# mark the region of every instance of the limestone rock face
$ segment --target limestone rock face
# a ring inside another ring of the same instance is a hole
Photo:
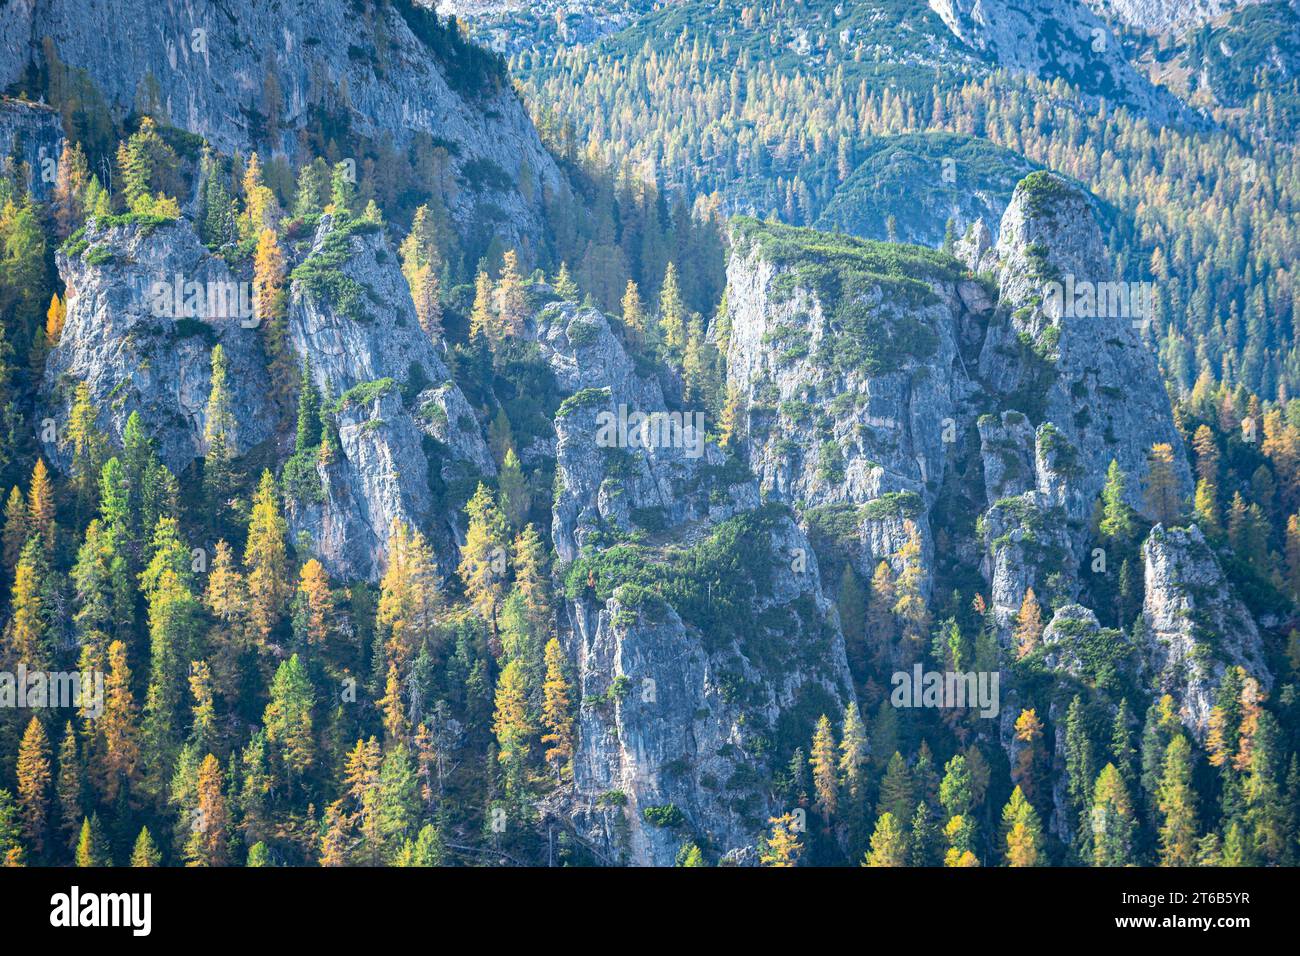
[[[58,254],[57,265],[67,292],[67,316],[61,340],[47,359],[42,391],[43,413],[54,419],[61,435],[78,384],[85,383],[98,413],[98,425],[112,442],[120,445],[127,418],[137,411],[163,462],[177,474],[206,452],[204,434],[211,381],[211,350],[220,342],[229,365],[228,380],[236,420],[232,440],[237,455],[271,438],[276,414],[267,397],[265,359],[257,331],[249,326],[239,304],[251,305],[250,275],[234,272],[202,246],[189,223],[183,220],[154,228],[139,225],[87,226],[83,241]],[[71,450],[61,442],[46,443],[45,453],[62,468],[68,466]],[[203,295],[195,317],[184,316],[184,304],[200,288]]]
[[[837,712],[854,696],[836,611],[822,592],[817,562],[807,538],[782,506],[760,506],[759,487],[742,462],[690,432],[655,429],[651,435],[682,440],[625,441],[629,431],[617,427],[620,410],[668,416],[683,414],[665,406],[658,383],[638,376],[635,362],[602,316],[565,302],[544,308],[535,321],[536,341],[563,390],[572,392],[555,417],[557,476],[552,538],[566,583],[566,600],[560,618],[562,639],[577,668],[581,712],[572,791],[559,808],[606,861],[670,866],[685,839],[702,841],[737,860],[755,860],[755,842],[774,811],[772,733],[807,736],[819,714]]]
[[[1049,78],[1060,77],[1079,87],[1086,95],[1114,98],[1162,123],[1183,114],[1174,96],[1152,84],[1127,62],[1120,40],[1082,0],[1054,0],[1026,6],[1003,0],[929,0],[929,4],[955,36],[996,64],[1011,71]]]
[[[322,111],[346,122],[352,133],[400,151],[421,134],[455,146],[446,153],[449,207],[457,222],[468,229],[491,223],[504,238],[539,237],[543,192],[564,190],[561,178],[507,79],[480,76],[476,66],[441,62],[438,44],[421,39],[416,30],[428,30],[427,13],[415,0],[359,5],[337,0],[287,0],[275,4],[245,3],[234,6],[210,0],[155,3],[133,0],[99,4],[76,0],[18,1],[0,7],[0,87],[17,82],[30,64],[48,68],[47,55],[86,71],[119,119],[144,102],[158,119],[202,136],[225,154],[254,150],[293,155],[298,148],[297,133]]]
[[[727,385],[743,398],[749,464],[765,494],[808,510],[873,506],[860,513],[859,539],[866,545],[855,557],[855,564],[866,569],[897,551],[908,537],[903,521],[867,524],[908,502],[908,519],[924,541],[930,541],[929,515],[960,429],[958,405],[971,387],[958,356],[960,330],[966,310],[955,286],[959,272],[952,261],[917,249],[917,258],[896,270],[873,259],[877,245],[837,236],[834,251],[819,250],[815,233],[784,228],[743,226],[733,237],[734,250],[728,269]],[[849,332],[846,323],[863,324]],[[818,275],[828,283],[818,289]],[[860,353],[854,343],[868,343]]]
[[[61,120],[57,111],[41,105],[2,97],[0,101],[0,155],[5,157],[17,155],[27,167],[27,185],[33,197],[39,201],[47,201],[53,190],[57,162],[61,155],[63,136]]]
[[[1125,500],[1140,513],[1147,510],[1142,488],[1152,445],[1165,442],[1174,450],[1174,474],[1180,496],[1192,493],[1191,477],[1152,351],[1140,337],[1142,317],[1094,314],[1106,311],[1069,298],[1068,291],[1115,281],[1090,204],[1084,195],[1063,180],[1047,174],[1034,174],[1019,185],[1002,223],[997,244],[1001,315],[992,322],[980,357],[980,376],[990,387],[1035,408],[1031,418],[1053,427],[1038,437],[1039,474],[1038,487],[1059,501],[1066,510],[1077,540],[1104,483],[1107,463],[1115,459],[1129,478]]]
[[[748,512],[738,520],[753,522],[753,545],[766,568],[752,568],[756,604],[742,612],[746,621],[763,621],[761,628],[734,636],[691,626],[668,603],[625,586],[603,601],[590,594],[568,604],[572,654],[576,657],[582,699],[579,752],[574,762],[576,794],[572,812],[581,832],[610,856],[637,865],[671,865],[686,835],[752,861],[755,841],[770,816],[781,812],[771,794],[772,763],[763,743],[773,731],[799,734],[829,708],[841,708],[854,695],[833,610],[822,595],[814,562],[801,572],[791,568],[787,555],[808,549],[807,540],[790,519]],[[683,817],[676,826],[666,827],[657,822],[676,809]],[[626,829],[611,824],[622,815]]]
[[[1205,741],[1215,688],[1227,665],[1242,666],[1267,692],[1273,683],[1258,629],[1247,610],[1232,593],[1212,551],[1197,527],[1169,529],[1156,525],[1143,548],[1145,590],[1142,615],[1147,628],[1144,651],[1154,693],[1174,695],[1183,723],[1199,741]]]
[[[398,520],[429,535],[443,574],[450,574],[456,565],[457,509],[434,500],[430,479],[446,482],[496,473],[474,414],[430,340],[418,324],[408,287],[382,231],[355,222],[340,223],[323,216],[309,254],[296,272],[290,294],[288,334],[298,356],[309,361],[318,390],[339,406],[340,455],[331,463],[316,463],[322,490],[289,502],[288,517],[295,536],[305,535],[330,572],[342,577],[376,580],[382,573],[391,523]]]

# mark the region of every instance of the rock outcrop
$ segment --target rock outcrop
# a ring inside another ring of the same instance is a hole
[[[289,502],[288,514],[295,536],[305,535],[330,572],[344,578],[377,580],[383,569],[389,532],[395,520],[429,533],[443,574],[455,570],[458,508],[436,499],[431,487],[496,472],[471,407],[453,381],[434,344],[418,324],[409,290],[381,229],[360,219],[341,222],[328,216],[321,220],[310,253],[293,273],[287,328],[296,354],[310,364],[316,387],[337,406],[340,453],[333,462],[315,462],[321,489],[310,488]]]
[[[26,167],[26,182],[31,194],[39,201],[48,200],[53,189],[64,136],[58,112],[46,106],[4,97],[0,99],[0,157],[17,156]]]
[[[190,223],[184,220],[162,225],[92,223],[57,254],[57,267],[66,286],[66,320],[60,341],[48,357],[43,381],[43,414],[54,419],[62,436],[77,385],[87,384],[102,432],[119,445],[128,417],[137,411],[163,462],[177,474],[206,452],[205,433],[213,345],[221,344],[229,367],[227,381],[236,415],[231,441],[236,454],[243,454],[271,437],[276,418],[266,387],[266,358],[252,321],[250,276],[244,272],[233,273],[221,258],[211,255],[200,243]],[[62,441],[46,442],[45,453],[62,468],[68,466],[71,450]]]
[[[31,65],[50,72],[71,65],[91,82],[118,119],[135,109],[206,138],[220,152],[296,154],[299,133],[322,117],[380,148],[402,150],[422,133],[430,147],[443,143],[447,206],[465,230],[489,228],[511,240],[540,237],[543,194],[564,190],[562,176],[542,145],[500,62],[461,39],[454,25],[434,22],[433,13],[413,0],[357,4],[334,0],[288,0],[275,4],[241,4],[236,12],[215,0],[151,3],[134,0],[102,4],[73,0],[17,1],[0,7],[0,88],[21,80]]]
[[[1054,0],[1024,7],[1008,0],[929,0],[929,5],[956,37],[1000,66],[1014,72],[1025,73],[1046,79],[1060,78],[1080,88],[1085,95],[1117,100],[1162,123],[1184,115],[1184,109],[1169,92],[1152,84],[1127,61],[1121,41],[1082,0]]]
[[[1266,661],[1260,634],[1249,612],[1233,594],[1212,551],[1197,527],[1166,529],[1157,524],[1143,547],[1145,585],[1142,615],[1148,632],[1144,651],[1153,692],[1173,694],[1182,721],[1200,742],[1206,737],[1215,690],[1225,668],[1232,665],[1243,667],[1267,692],[1274,682]]]
[[[756,840],[776,808],[772,779],[786,754],[774,751],[776,741],[805,738],[819,715],[838,713],[853,694],[838,618],[822,591],[816,558],[806,537],[783,506],[760,506],[759,487],[741,461],[704,440],[704,424],[691,413],[665,407],[659,385],[637,374],[635,363],[602,315],[566,302],[545,307],[535,321],[537,342],[567,397],[555,417],[557,474],[552,538],[567,580],[561,634],[577,670],[581,708],[573,790],[562,806],[584,841],[608,861],[671,866],[682,844],[690,839],[718,854],[753,861]],[[649,415],[643,430],[633,415]]]

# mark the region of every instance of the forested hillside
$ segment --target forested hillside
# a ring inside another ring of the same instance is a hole
[[[627,4],[628,28],[566,35],[572,4],[553,8],[557,33],[506,60],[473,43],[460,23],[407,0],[296,2],[233,19],[214,1],[157,13],[180,48],[140,35],[137,3],[0,6],[6,100],[0,116],[0,524],[0,859],[6,866],[1294,866],[1300,853],[1300,408],[1296,346],[1294,76],[1264,52],[1249,80],[1220,63],[1187,85],[1143,86],[1172,64],[1211,63],[1222,30],[1286,51],[1285,14],[1263,3],[1158,40],[1118,25],[1107,68],[1141,95],[1117,107],[1109,89],[1006,63],[919,1]],[[1037,24],[1094,22],[1081,5],[1064,5]]]

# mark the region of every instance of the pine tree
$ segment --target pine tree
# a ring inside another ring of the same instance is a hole
[[[678,284],[678,272],[675,264],[670,262],[665,273],[659,299],[658,328],[658,337],[664,349],[664,357],[671,365],[680,366],[682,357],[686,347],[687,325],[686,307]]]
[[[1102,518],[1099,526],[1101,534],[1112,541],[1125,544],[1131,540],[1137,531],[1133,512],[1125,500],[1126,477],[1116,460],[1112,460],[1108,470],[1101,497],[1103,507]]]
[[[1015,723],[1015,737],[1020,746],[1016,761],[1011,770],[1011,778],[1017,789],[1022,790],[1027,799],[1033,800],[1038,794],[1043,732],[1042,722],[1038,719],[1035,708],[1022,710]]]
[[[569,270],[567,263],[562,261],[558,273],[555,278],[553,286],[556,293],[563,301],[577,301],[580,295],[580,291]]]
[[[354,168],[349,161],[342,161],[335,164],[331,172],[330,187],[330,201],[324,212],[332,215],[351,215],[356,199],[356,189]]]
[[[1093,866],[1124,866],[1132,862],[1131,848],[1136,823],[1127,789],[1113,764],[1107,763],[1098,776],[1094,790],[1090,823]]]
[[[97,812],[88,818],[83,818],[82,824],[74,855],[76,867],[83,868],[111,867],[112,862],[102,827]]]
[[[49,792],[52,779],[49,741],[43,726],[37,717],[32,717],[23,735],[18,753],[17,766],[18,802],[27,844],[38,855],[43,853],[49,809]]]
[[[887,812],[892,813],[896,820],[904,819],[916,802],[917,796],[914,788],[911,774],[903,757],[896,750],[889,759],[880,787],[876,812],[878,816]]]
[[[498,481],[499,485],[501,509],[509,527],[513,529],[521,528],[531,506],[531,500],[526,479],[522,472],[520,461],[513,448],[509,448],[506,452]]]
[[[59,829],[63,836],[65,846],[72,847],[78,832],[80,821],[84,814],[85,794],[83,784],[83,768],[76,735],[71,720],[66,722],[58,753],[58,773],[56,790],[59,807]]]
[[[329,188],[329,170],[321,159],[317,158],[301,167],[298,174],[293,213],[295,219],[305,220],[321,214],[324,204],[323,200]]]
[[[315,758],[315,745],[312,714],[314,694],[310,680],[296,653],[278,667],[270,691],[270,698],[263,715],[263,724],[268,742],[280,759],[283,777],[291,787],[297,784],[309,770]]]
[[[856,801],[863,788],[863,767],[865,763],[868,745],[866,731],[855,702],[850,701],[845,709],[843,721],[838,768],[844,785],[850,796]]]

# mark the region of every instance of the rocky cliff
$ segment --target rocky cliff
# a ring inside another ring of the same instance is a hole
[[[275,4],[240,4],[237,10],[215,0],[95,3],[78,0],[15,0],[0,7],[0,88],[19,82],[31,65],[55,73],[69,64],[78,77],[88,78],[118,120],[135,109],[206,138],[218,151],[299,156],[299,134],[311,127],[337,138],[346,135],[390,149],[404,149],[421,133],[447,150],[447,204],[462,227],[487,223],[511,239],[540,237],[542,195],[565,187],[500,65],[484,52],[465,43],[453,27],[435,23],[431,12],[410,0],[369,0],[359,3],[288,0]]]
[[[266,358],[252,320],[250,274],[232,269],[202,246],[189,222],[181,220],[166,225],[92,223],[57,254],[57,266],[65,284],[67,316],[61,339],[46,361],[41,412],[55,421],[62,436],[77,385],[87,384],[103,432],[119,446],[127,419],[137,411],[166,465],[178,474],[207,451],[204,437],[211,380],[211,350],[219,342],[227,357],[232,405],[238,411],[231,439],[238,455],[271,438],[276,419],[266,386]],[[45,451],[60,467],[69,464],[70,448],[61,440],[46,442]]]
[[[431,534],[442,572],[451,574],[456,564],[457,510],[435,500],[430,485],[495,474],[495,466],[483,440],[476,417],[439,356],[436,345],[419,326],[407,285],[381,228],[363,221],[342,221],[323,216],[308,254],[293,274],[288,321],[289,335],[298,358],[309,363],[319,392],[336,403],[341,455],[331,462],[316,462],[321,487],[290,503],[289,518],[296,535],[305,534],[329,570],[340,577],[376,580],[382,572],[391,525],[398,521]]]
[[[837,712],[854,696],[836,611],[822,592],[816,556],[786,508],[760,505],[759,486],[741,462],[704,439],[703,423],[665,404],[658,385],[637,375],[635,364],[600,314],[562,302],[544,309],[536,321],[535,336],[564,390],[572,392],[555,417],[557,472],[553,538],[566,583],[561,625],[569,655],[576,663],[582,707],[573,792],[561,804],[582,838],[608,861],[671,866],[684,842],[694,841],[718,856],[752,864],[756,839],[778,808],[773,781],[790,741],[806,737],[818,716]],[[646,431],[609,429],[620,413],[652,415]]]

